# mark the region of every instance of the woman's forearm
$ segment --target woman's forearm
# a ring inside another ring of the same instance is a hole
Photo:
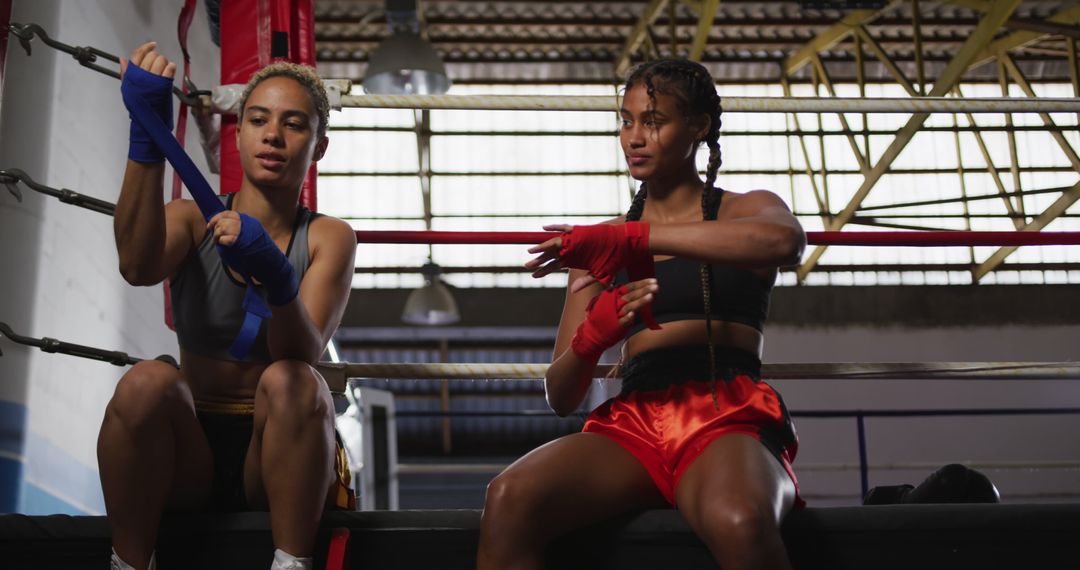
[[[320,332],[309,316],[298,294],[293,300],[283,306],[271,306],[273,315],[267,325],[267,337],[270,354],[273,360],[296,360],[313,364],[320,359],[325,349],[325,342]]]
[[[654,255],[669,255],[693,259],[708,263],[737,265],[748,267],[780,267],[798,263],[805,245],[805,235],[800,227],[762,218],[745,218],[743,219],[670,224],[653,224],[650,229],[649,248]]]
[[[583,359],[567,346],[548,368],[545,377],[545,391],[548,404],[557,415],[564,417],[574,412],[585,398],[595,372],[596,362]]]
[[[164,163],[140,163],[128,160],[114,216],[114,235],[118,253],[120,270],[125,280],[134,285],[149,285],[157,283],[166,277],[161,270],[166,238],[163,186]]]

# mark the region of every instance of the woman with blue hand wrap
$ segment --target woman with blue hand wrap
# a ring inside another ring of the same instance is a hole
[[[128,160],[115,216],[115,234],[121,273],[129,283],[146,287],[170,279],[181,358],[179,371],[157,360],[140,362],[122,377],[107,408],[99,437],[99,466],[114,547],[113,568],[153,568],[160,514],[168,510],[270,510],[275,552],[272,568],[309,568],[318,523],[325,508],[348,507],[351,501],[345,457],[335,440],[332,401],[325,383],[314,367],[342,316],[351,289],[356,237],[347,222],[311,213],[297,203],[309,165],[324,155],[329,107],[323,85],[313,70],[293,64],[273,64],[254,75],[242,100],[237,139],[244,175],[240,191],[220,206],[183,199],[164,204],[164,157],[148,133],[133,119]],[[124,103],[146,105],[166,126],[171,125],[171,88],[175,67],[148,42],[122,63]],[[248,282],[266,314],[247,354],[239,359],[228,351],[245,319]]]

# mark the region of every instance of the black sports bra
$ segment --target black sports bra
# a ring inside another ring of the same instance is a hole
[[[712,319],[744,324],[761,331],[767,316],[772,285],[750,270],[722,265],[712,265],[710,306]],[[655,268],[659,289],[652,303],[653,314],[658,323],[686,320],[705,320],[704,303],[700,274],[701,262],[677,257],[655,262]],[[645,329],[646,325],[638,319],[627,332],[628,336]],[[623,271],[617,275],[616,284],[627,283],[627,272]]]
[[[715,264],[711,266],[711,278],[710,315],[712,319],[745,324],[761,332],[767,316],[772,285],[755,273],[747,269]],[[659,289],[652,303],[653,314],[658,323],[686,320],[705,320],[704,300],[700,272],[701,262],[675,257],[654,263]],[[717,188],[718,196],[710,219],[716,219],[725,190]],[[647,328],[639,318],[629,329],[627,337]],[[629,280],[624,269],[616,276],[616,284],[623,284]]]

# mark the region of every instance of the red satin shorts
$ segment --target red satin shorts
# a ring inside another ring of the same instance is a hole
[[[632,454],[645,468],[666,500],[675,507],[675,491],[684,473],[709,444],[720,436],[738,433],[753,437],[764,444],[781,463],[795,485],[797,506],[805,505],[798,493],[798,483],[791,465],[797,452],[798,442],[786,410],[778,394],[772,387],[745,374],[737,374],[715,381],[690,380],[670,385],[665,388],[624,393],[602,404],[589,415],[582,431],[600,434],[615,441]]]

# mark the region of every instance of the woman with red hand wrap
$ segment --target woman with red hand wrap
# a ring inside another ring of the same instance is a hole
[[[620,364],[623,391],[591,412],[581,433],[566,436],[530,452],[503,471],[489,484],[481,526],[477,568],[542,568],[546,543],[563,533],[631,511],[676,506],[724,570],[791,568],[778,528],[785,514],[801,504],[792,465],[798,441],[781,397],[759,377],[767,299],[780,267],[797,263],[805,245],[805,234],[784,203],[774,194],[761,190],[738,194],[713,187],[721,160],[719,143],[720,103],[713,80],[703,66],[683,60],[659,60],[637,67],[625,84],[620,140],[631,174],[642,184],[626,216],[595,226],[545,226],[562,234],[529,250],[538,256],[525,264],[539,277],[569,267],[569,284],[552,362],[545,377],[547,400],[561,417],[576,411],[584,399],[601,355],[625,337]],[[705,180],[700,179],[694,155],[703,142],[710,150]],[[649,311],[663,327],[646,326]]]

